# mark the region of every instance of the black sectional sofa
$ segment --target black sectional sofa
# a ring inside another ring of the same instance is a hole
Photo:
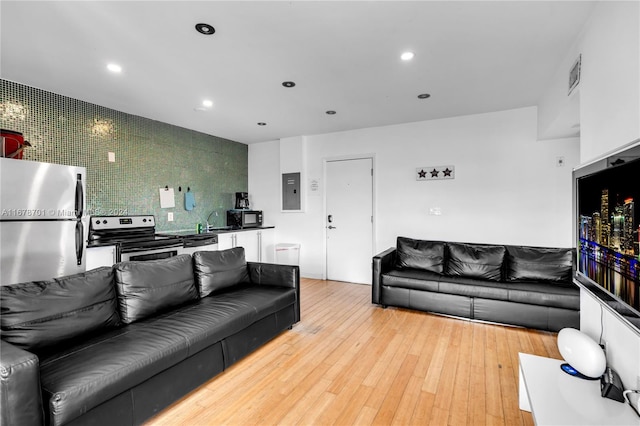
[[[245,262],[242,247],[229,250],[202,252],[149,262],[127,262],[45,282],[32,282],[0,287],[1,328],[0,355],[0,397],[2,425],[83,424],[124,425],[141,423],[300,320],[299,268],[293,266]]]
[[[566,327],[579,328],[580,316],[579,288],[573,283],[575,250],[568,248],[553,248],[465,243],[419,240],[398,236],[397,245],[373,257],[372,303],[385,307],[393,306],[493,322],[502,323],[550,331],[557,331]]]

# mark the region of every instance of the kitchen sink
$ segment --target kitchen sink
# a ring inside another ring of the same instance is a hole
[[[207,232],[221,231],[232,230],[233,228],[234,227],[230,226],[212,227],[211,226],[207,228],[206,229]]]

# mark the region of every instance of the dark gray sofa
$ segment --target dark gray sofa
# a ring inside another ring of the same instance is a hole
[[[300,317],[299,268],[293,266],[245,262],[243,247],[217,252],[202,252],[149,262],[127,262],[45,282],[33,282],[0,287],[1,328],[0,353],[0,379],[1,425],[79,424],[120,425],[139,424],[299,321]]]
[[[557,331],[566,327],[579,328],[580,316],[579,288],[573,283],[575,250],[568,248],[553,248],[430,241],[398,237],[397,245],[373,257],[372,303],[385,307],[393,306],[493,322],[502,323],[550,331]]]

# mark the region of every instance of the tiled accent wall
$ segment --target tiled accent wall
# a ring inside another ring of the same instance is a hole
[[[158,230],[195,230],[197,223],[205,223],[207,216],[214,210],[210,223],[220,227],[226,224],[226,210],[234,207],[235,192],[246,191],[248,186],[247,169],[248,146],[243,144],[141,117],[128,114],[6,80],[0,80],[0,127],[22,133],[33,146],[25,150],[24,159],[29,160],[87,167],[87,209],[94,214],[152,214],[156,216]],[[158,189],[166,186],[174,188],[176,208],[161,210]],[[196,206],[191,212],[184,209],[184,196],[188,187],[195,194]],[[167,212],[174,212],[174,222],[167,222]],[[108,162],[108,152],[115,153],[115,162]]]

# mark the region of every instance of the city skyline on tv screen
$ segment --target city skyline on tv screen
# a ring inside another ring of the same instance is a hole
[[[594,174],[580,178],[577,183],[578,197],[578,270],[640,313],[640,285],[639,280],[640,258],[640,209],[637,205],[640,201],[640,160],[634,160],[604,170]]]

